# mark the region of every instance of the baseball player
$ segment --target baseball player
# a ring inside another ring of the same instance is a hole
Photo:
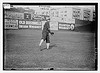
[[[55,33],[50,31],[50,27],[49,22],[50,24],[50,19],[47,19],[44,25],[42,32],[42,36],[41,40],[39,44],[39,47],[41,47],[41,43],[42,45],[43,41],[46,41],[46,48],[49,49],[50,42],[49,33],[52,35]],[[41,48],[40,51],[42,51]]]

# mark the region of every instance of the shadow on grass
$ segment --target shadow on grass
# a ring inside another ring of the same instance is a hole
[[[49,49],[53,49],[51,48],[56,47],[58,46],[55,44],[52,45],[51,44]]]

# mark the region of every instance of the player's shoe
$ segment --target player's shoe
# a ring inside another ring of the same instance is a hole
[[[40,51],[42,51],[41,46],[39,46]]]
[[[51,48],[46,48],[48,50]]]

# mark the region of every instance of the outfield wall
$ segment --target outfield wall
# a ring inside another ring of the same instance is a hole
[[[95,21],[88,21],[80,20],[76,19],[75,22],[75,31],[82,32],[94,32],[96,30],[95,27],[96,26]]]
[[[33,14],[27,13],[23,13],[13,12],[7,11],[9,12],[5,12],[5,17],[4,15],[5,20],[4,21],[5,25],[5,29],[43,29],[43,25],[44,25],[46,21],[44,20],[45,21],[37,20],[33,20],[31,16]],[[58,30],[62,29],[67,30],[73,30],[74,29],[74,25],[71,25],[75,23],[75,19],[70,20],[72,19],[70,19],[65,20],[67,21],[67,23],[63,22],[64,23],[56,21],[51,21],[50,19],[50,29],[53,30]]]
[[[4,17],[4,21],[5,25],[4,23],[5,29],[41,29],[39,30],[43,29],[43,25],[44,25],[46,21],[44,20],[42,21],[38,19],[36,20],[35,21],[33,17],[34,15],[35,14],[27,13],[23,13],[8,11],[3,12],[5,13]],[[67,14],[68,18],[65,17],[62,21],[62,18],[60,17],[52,17],[50,20],[50,29],[53,30],[78,30],[76,28],[78,27],[87,25],[92,23],[92,21],[89,21],[88,18],[91,18],[89,16],[84,18],[86,19],[84,20],[80,20],[80,17],[82,17],[82,15],[78,15],[80,14],[80,12],[78,13],[76,12],[81,11],[78,7],[78,9],[73,8],[75,9],[71,9],[70,7],[70,11],[73,13],[69,13],[69,11],[67,12],[68,14]],[[84,16],[86,16],[86,9],[85,11],[85,15]],[[70,14],[72,16],[68,16]],[[88,10],[87,13],[89,13]]]

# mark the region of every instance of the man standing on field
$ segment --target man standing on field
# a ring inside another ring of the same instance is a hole
[[[46,41],[46,48],[49,49],[50,42],[49,33],[52,35],[55,33],[50,31],[50,27],[49,22],[50,24],[50,19],[47,19],[44,25],[42,32],[42,37],[40,43],[39,42],[39,47],[41,47],[41,43],[42,45],[43,41]],[[42,51],[41,48],[40,50]]]

